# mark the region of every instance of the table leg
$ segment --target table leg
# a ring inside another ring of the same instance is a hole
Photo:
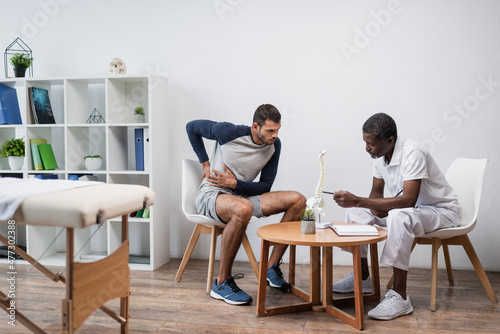
[[[378,256],[377,243],[372,243],[374,244],[370,244],[371,269],[372,279],[372,293],[364,297],[364,302],[378,302],[380,299],[380,284],[379,269]]]
[[[332,304],[332,287],[333,281],[332,277],[333,273],[333,268],[332,264],[333,256],[333,251],[332,247],[322,247],[323,252],[322,275],[322,304],[325,309],[328,304]]]
[[[130,319],[129,310],[129,298],[131,291],[129,290],[128,296],[120,298],[120,316],[125,319],[125,323],[120,323],[120,333],[125,334],[129,333],[129,317]],[[122,234],[121,236],[122,244],[128,240],[128,214],[122,216]],[[129,251],[127,248],[127,252]]]
[[[261,254],[259,276],[258,284],[257,301],[257,316],[266,316],[265,302],[266,296],[267,271],[268,264],[269,248],[270,244],[269,241],[263,239],[261,243]]]
[[[353,262],[354,285],[355,293],[354,291],[355,307],[355,313],[356,315],[354,328],[355,327],[359,329],[364,329],[364,316],[363,297],[362,286],[361,259],[361,255],[360,246],[352,246]]]
[[[294,245],[290,245],[289,248],[289,283],[291,286],[295,286],[295,273],[296,253],[296,246]]]
[[[66,294],[66,298],[62,302],[62,332],[70,334],[74,333],[73,326],[73,274],[74,252],[74,232],[73,228],[67,228],[66,231]]]
[[[290,313],[294,312],[309,311],[312,309],[312,305],[316,305],[320,299],[320,283],[319,264],[311,264],[311,277],[310,294],[292,285],[291,292],[301,298],[307,301],[307,302],[266,308],[265,303],[266,299],[267,271],[270,242],[263,239],[261,245],[261,256],[258,287],[256,312],[257,316],[267,316]],[[315,248],[311,253],[311,258],[319,259],[319,247],[314,247]],[[294,279],[295,261],[295,245],[292,249],[294,259],[292,263],[292,276]],[[314,304],[310,301],[314,301],[316,304]]]
[[[321,268],[321,260],[320,247],[312,247],[311,245],[310,250],[310,301],[312,306],[315,306],[321,303],[320,300],[321,274],[320,276]]]
[[[325,304],[327,313],[331,314],[340,320],[352,326],[357,329],[364,329],[364,312],[363,301],[362,284],[361,269],[360,246],[353,246],[344,248],[353,254],[353,269],[355,293],[354,294],[355,312],[355,316],[353,316],[335,306],[343,305],[353,300],[352,297],[343,298],[340,300],[335,300],[331,303],[332,299],[327,299]],[[332,276],[332,270],[330,270],[329,275]]]

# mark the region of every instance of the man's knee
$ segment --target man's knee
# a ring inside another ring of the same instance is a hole
[[[251,202],[250,201],[245,199],[246,200],[237,201],[239,202],[235,203],[232,210],[234,215],[241,219],[242,221],[246,221],[248,224],[248,222],[251,218],[253,210],[253,206]]]
[[[253,210],[253,206],[251,202],[247,199],[239,197],[225,197],[219,196],[218,201],[216,207],[216,211],[218,216],[223,222],[228,223],[231,221],[238,223],[248,224],[251,218]]]
[[[388,212],[388,220],[400,221],[404,221],[407,220],[409,211],[412,209],[404,208],[399,208],[397,209],[393,209],[389,211]]]
[[[370,224],[375,223],[376,219],[376,218],[370,210],[365,208],[352,207],[346,209],[346,221],[350,222],[354,222],[362,224]]]
[[[291,191],[291,193],[292,203],[301,210],[306,208],[306,198],[300,193],[295,191]]]
[[[415,228],[412,215],[410,213],[412,209],[405,208],[400,209],[393,209],[388,212],[387,223],[389,229],[394,231],[394,229],[401,231],[413,231]]]

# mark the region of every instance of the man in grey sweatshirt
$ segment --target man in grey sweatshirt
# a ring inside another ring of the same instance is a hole
[[[190,142],[200,162],[203,166],[202,182],[197,193],[196,204],[198,212],[227,225],[222,234],[219,276],[214,280],[211,293],[212,297],[233,305],[243,305],[252,303],[252,298],[237,286],[233,279],[243,277],[239,275],[232,276],[232,266],[248,224],[252,216],[263,217],[284,212],[281,222],[299,220],[302,211],[306,205],[306,197],[295,191],[270,191],[276,176],[281,148],[281,142],[278,137],[278,132],[281,126],[281,116],[277,108],[269,104],[265,104],[258,107],[254,114],[252,126],[236,125],[226,122],[216,122],[208,120],[197,120],[189,122],[186,127]],[[281,258],[286,250],[287,245],[275,245],[270,257],[267,280],[269,285],[287,291],[290,286],[284,279],[279,267]],[[209,160],[202,138],[216,141],[212,156]],[[253,181],[260,174],[259,181]]]

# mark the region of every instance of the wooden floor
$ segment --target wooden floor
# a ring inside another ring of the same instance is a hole
[[[359,331],[323,312],[307,312],[267,317],[256,317],[256,306],[257,280],[249,263],[235,262],[233,273],[244,273],[245,277],[237,281],[238,285],[255,299],[250,306],[232,306],[212,298],[205,293],[206,275],[208,261],[190,260],[180,283],[173,282],[180,260],[173,260],[154,272],[131,271],[131,287],[132,291],[130,308],[131,314],[130,333],[352,333]],[[438,297],[438,312],[429,311],[430,295],[430,270],[411,269],[408,276],[408,291],[415,310],[413,314],[390,321],[369,320],[366,314],[375,304],[365,306],[365,333],[500,333],[500,305],[491,303],[474,271],[454,271],[455,287],[448,286],[445,270],[439,272]],[[16,289],[16,306],[49,333],[59,333],[61,301],[64,297],[64,284],[54,283],[34,270]],[[118,333],[119,325],[98,309],[84,324],[77,333]],[[0,309],[0,333],[30,333],[20,322],[14,327],[8,325],[6,315]],[[297,298],[268,287],[268,305],[278,305]],[[309,270],[308,265],[297,265],[297,285],[307,289]],[[487,272],[497,296],[500,296],[500,273]],[[350,267],[334,267],[334,280],[340,279],[350,271]],[[385,285],[391,271],[387,268],[381,268],[382,294],[386,292]],[[18,281],[28,269],[28,265],[17,265]],[[0,289],[5,292],[7,287],[6,279],[1,278]],[[0,264],[0,278],[2,273],[8,273],[7,265]],[[112,301],[107,305],[117,310],[119,303]],[[286,276],[289,270],[285,264],[283,270]]]

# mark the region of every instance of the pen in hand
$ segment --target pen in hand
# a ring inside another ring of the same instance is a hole
[[[322,191],[322,193],[334,195],[334,192],[324,191]]]

